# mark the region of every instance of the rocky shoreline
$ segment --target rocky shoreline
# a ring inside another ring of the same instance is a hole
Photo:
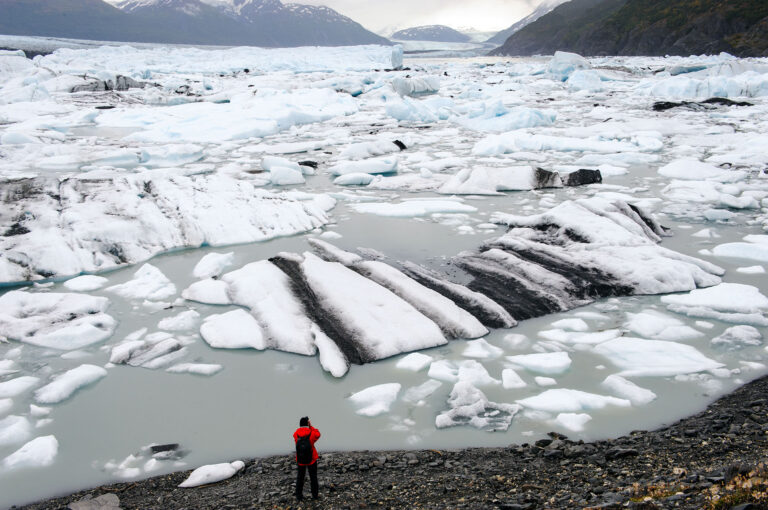
[[[293,496],[295,473],[292,460],[286,455],[250,460],[242,472],[227,481],[193,489],[177,488],[190,472],[180,472],[135,482],[105,486],[17,508],[32,510],[71,508],[77,510],[108,508],[139,509],[345,508],[490,508],[513,510],[553,508],[605,508],[768,509],[768,476],[762,466],[768,442],[768,377],[763,377],[716,401],[703,412],[656,431],[637,431],[616,439],[589,443],[575,442],[555,433],[532,444],[512,445],[506,448],[476,448],[445,450],[323,453],[320,463],[321,499],[298,503]]]

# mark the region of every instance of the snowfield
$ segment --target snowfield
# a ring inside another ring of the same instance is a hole
[[[183,487],[222,481],[243,469],[239,458],[291,449],[288,431],[305,414],[323,431],[321,450],[370,448],[370,431],[377,433],[377,448],[485,446],[527,442],[554,429],[580,439],[614,436],[696,412],[718,396],[768,372],[768,282],[764,279],[768,240],[768,59],[737,59],[727,54],[682,58],[586,57],[565,53],[539,58],[403,59],[402,47],[262,49],[159,48],[145,45],[63,49],[30,60],[16,52],[0,51],[0,507],[103,482],[134,479],[200,465]]]

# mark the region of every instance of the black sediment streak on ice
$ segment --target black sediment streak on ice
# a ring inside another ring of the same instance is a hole
[[[343,323],[337,320],[332,312],[324,308],[309,284],[302,270],[299,262],[284,256],[276,256],[268,260],[285,273],[291,280],[293,291],[304,307],[306,314],[314,323],[318,325],[325,334],[334,341],[346,358],[349,363],[360,364],[376,360],[369,355],[355,339],[355,335],[347,329]]]

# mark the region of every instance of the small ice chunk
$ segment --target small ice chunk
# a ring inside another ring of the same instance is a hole
[[[763,312],[768,309],[768,298],[761,293],[758,288],[750,285],[731,283],[722,283],[713,287],[694,290],[686,294],[678,294],[662,296],[661,301],[668,304],[668,309],[674,312],[696,317],[706,318],[762,326],[768,325],[768,320],[763,316]]]
[[[228,285],[225,281],[209,278],[194,283],[182,292],[182,298],[189,300],[207,304],[220,305],[227,305],[231,303],[228,293]]]
[[[422,401],[431,395],[442,386],[442,382],[431,379],[418,386],[412,387],[406,390],[402,399],[407,402],[416,404]]]
[[[357,407],[356,413],[363,416],[374,417],[389,412],[391,405],[396,400],[402,384],[396,383],[389,383],[369,387],[351,395],[348,399]]]
[[[34,404],[30,404],[30,416],[36,418],[40,418],[47,417],[51,413],[51,408],[43,407],[38,406]]]
[[[720,335],[711,340],[711,347],[732,351],[752,346],[758,346],[762,344],[762,335],[759,330],[752,326],[746,325],[739,325],[728,328]]]
[[[517,389],[522,388],[527,386],[527,385],[520,376],[516,373],[514,369],[509,368],[502,370],[502,384],[505,389]]]
[[[306,182],[303,171],[284,167],[275,167],[269,172],[270,178],[270,183],[276,186],[286,186],[303,184]]]
[[[138,299],[155,301],[169,298],[176,294],[176,286],[157,268],[149,264],[144,264],[135,274],[133,279],[121,284],[108,287],[106,290],[117,294],[127,299],[139,300]]]
[[[267,349],[267,344],[259,324],[254,317],[242,308],[222,314],[211,315],[205,318],[200,330],[201,336],[212,348],[235,349],[251,348],[259,350]]]
[[[354,173],[349,173],[338,176],[333,181],[334,184],[342,186],[366,186],[372,183],[375,178],[373,175],[366,173],[356,172]]]
[[[27,443],[18,450],[4,459],[2,463],[3,467],[7,470],[24,468],[45,467],[49,466],[53,463],[58,451],[58,442],[53,435],[49,435],[36,438]]]
[[[455,200],[408,200],[398,203],[376,202],[353,204],[350,206],[357,212],[377,215],[381,216],[407,218],[414,217],[426,216],[438,213],[467,213],[476,212],[477,208]]]
[[[519,400],[517,402],[527,408],[535,410],[549,412],[553,413],[558,412],[570,412],[574,413],[582,411],[603,409],[608,406],[627,407],[631,407],[631,402],[625,399],[589,393],[572,389],[550,389],[538,395]]]
[[[194,328],[200,316],[200,314],[194,310],[187,310],[175,316],[162,319],[158,324],[158,328],[162,330],[173,331],[183,331],[190,330]]]
[[[623,371],[618,375],[627,376],[656,376],[663,377],[700,372],[720,368],[722,364],[708,358],[691,346],[675,342],[623,337],[602,343],[594,348],[594,352],[605,357]]]
[[[302,172],[300,165],[285,158],[274,156],[265,156],[261,161],[261,165],[263,169],[270,172],[277,168],[285,168],[299,172]]]
[[[551,324],[552,327],[562,329],[568,331],[581,332],[585,332],[589,330],[589,326],[587,324],[583,319],[577,318],[571,318],[559,320]]]
[[[735,242],[722,244],[714,247],[712,251],[715,256],[724,257],[728,257],[752,260],[764,263],[768,263],[768,243]]]
[[[483,365],[474,360],[469,360],[458,362],[454,362],[447,360],[439,360],[431,364],[428,374],[429,377],[449,382],[465,381],[470,383],[474,386],[498,385],[501,381],[491,377]]]
[[[525,349],[529,347],[531,343],[529,339],[525,335],[513,333],[511,333],[504,336],[503,339],[504,344],[510,349],[515,350],[521,350]]]
[[[673,317],[663,314],[651,309],[647,309],[639,313],[628,313],[629,321],[623,325],[624,327],[642,337],[650,339],[676,341],[698,338],[704,335],[702,333],[686,325],[681,321]]]
[[[411,353],[400,359],[396,364],[396,368],[414,371],[417,372],[422,370],[431,364],[433,360],[433,357],[422,353]]]
[[[222,370],[223,366],[219,364],[182,363],[169,367],[166,371],[170,373],[187,373],[199,375],[210,376],[215,374]]]
[[[107,371],[104,368],[92,365],[85,364],[70,370],[58,376],[50,383],[35,391],[34,397],[36,402],[43,404],[55,404],[67,399],[79,389],[83,387],[94,383],[107,375]]]
[[[660,175],[674,179],[687,180],[729,180],[728,171],[710,164],[701,162],[695,159],[689,158],[684,158],[672,162],[658,169]]]
[[[489,401],[483,392],[467,381],[460,381],[455,384],[448,398],[449,410],[443,412],[436,417],[435,424],[437,428],[443,428],[462,425],[469,425],[476,428],[490,431],[507,430],[513,418],[520,411],[520,406],[516,404],[497,403]]]
[[[64,287],[75,292],[88,292],[97,290],[107,284],[108,279],[103,277],[92,275],[83,275],[69,280],[64,283]]]
[[[223,272],[223,270],[232,264],[234,260],[234,252],[229,252],[227,253],[208,253],[197,263],[193,270],[193,274],[195,278],[202,279],[217,277]]]
[[[766,271],[764,267],[759,265],[755,265],[757,266],[741,267],[737,268],[736,271],[743,274],[765,274]]]
[[[0,421],[0,447],[23,442],[29,439],[32,434],[32,427],[27,418],[20,416],[10,415]]]
[[[357,174],[361,173],[372,174],[385,174],[397,172],[398,164],[398,157],[387,157],[383,158],[373,158],[360,161],[349,161],[338,163],[327,170],[333,175],[337,176],[349,174]]]
[[[575,432],[580,432],[584,431],[586,423],[587,423],[593,419],[589,414],[583,413],[559,413],[555,419],[554,423],[563,427],[568,430]]]
[[[314,341],[319,353],[319,361],[322,367],[333,376],[338,378],[344,376],[349,369],[349,362],[337,344],[322,331],[318,326],[313,323],[311,329],[314,337]]]
[[[638,386],[632,382],[618,375],[609,375],[600,385],[619,397],[629,400],[635,406],[647,404],[656,399],[657,395],[650,390]]]
[[[10,359],[0,360],[0,378],[5,376],[17,373],[19,371],[18,367],[14,361]]]
[[[242,470],[245,466],[244,462],[238,460],[231,463],[225,463],[203,466],[194,470],[185,481],[178,486],[184,488],[196,487],[219,482],[230,478]]]
[[[462,353],[463,356],[473,358],[487,359],[496,358],[503,354],[503,350],[500,348],[490,344],[483,338],[466,342],[466,347]]]
[[[536,376],[534,379],[535,383],[539,386],[545,387],[549,386],[553,386],[557,384],[557,382],[554,378],[540,376]]]
[[[546,375],[561,375],[567,371],[571,365],[571,360],[567,352],[553,352],[549,353],[540,353],[523,355],[507,356],[506,359],[515,365],[526,369],[530,371]]]
[[[0,398],[10,398],[15,397],[38,385],[40,381],[39,378],[31,376],[21,376],[0,383]]]

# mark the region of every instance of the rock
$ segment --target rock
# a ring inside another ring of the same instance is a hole
[[[565,186],[578,186],[598,183],[602,183],[602,176],[600,170],[592,169],[580,169],[564,176],[564,182]]]
[[[540,448],[545,448],[550,445],[553,441],[552,439],[540,439],[535,442],[535,446],[539,447]]]
[[[319,165],[318,162],[310,160],[306,160],[304,161],[300,161],[299,160],[298,165],[302,166],[311,167],[309,168],[317,169]]]
[[[402,151],[406,150],[407,148],[405,144],[401,141],[399,140],[395,140],[393,143]]]
[[[639,454],[638,450],[634,449],[613,448],[607,452],[605,456],[607,460],[612,460],[619,459],[632,456],[636,456]]]
[[[535,171],[535,189],[548,188],[554,188],[561,187],[563,183],[560,174],[537,167]]]
[[[105,494],[92,499],[83,499],[77,502],[71,503],[67,508],[70,510],[102,510],[119,509],[120,502],[118,496],[111,494]]]

